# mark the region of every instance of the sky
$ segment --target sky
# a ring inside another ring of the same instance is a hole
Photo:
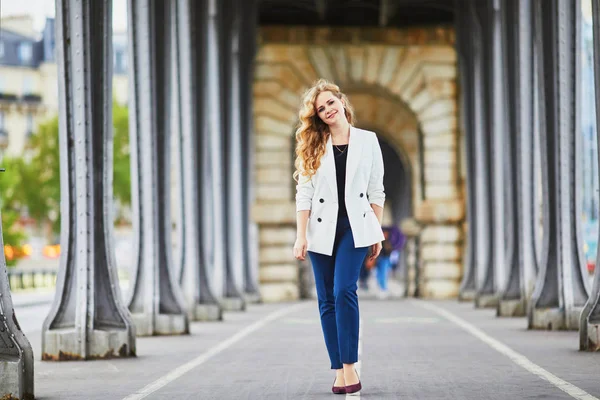
[[[32,15],[34,19],[34,27],[38,32],[43,29],[45,18],[49,16],[54,18],[55,12],[55,0],[0,0],[0,16],[20,15],[27,14]],[[127,20],[127,0],[113,0],[113,30],[122,32],[126,30]]]

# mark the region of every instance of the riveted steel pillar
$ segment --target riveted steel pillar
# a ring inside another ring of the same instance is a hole
[[[255,150],[254,139],[253,102],[254,64],[258,31],[258,0],[247,0],[241,2],[240,7],[244,16],[240,24],[240,93],[241,105],[242,159],[243,170],[242,181],[242,191],[243,211],[242,218],[244,222],[243,235],[243,245],[245,249],[244,272],[244,288],[246,302],[260,302],[259,285],[258,245],[259,241],[257,224],[251,220],[251,208],[254,201],[253,187],[254,183],[253,168]]]
[[[4,253],[0,254],[0,398],[23,399],[34,399],[34,363],[32,347],[20,327],[13,307]],[[2,230],[0,225],[0,249],[3,249]]]
[[[222,116],[223,110],[221,92],[223,59],[221,55],[220,40],[222,19],[219,14],[221,10],[217,0],[207,0],[208,12],[205,27],[207,31],[207,51],[208,55],[206,77],[206,101],[205,106],[207,119],[204,128],[208,143],[205,154],[207,163],[203,178],[208,185],[207,195],[205,200],[208,207],[204,214],[208,233],[205,237],[205,250],[208,257],[211,289],[221,303],[225,295],[226,281],[226,251],[236,251],[227,247],[224,212],[225,213],[227,201],[225,185],[223,153],[225,131]]]
[[[579,92],[578,86],[579,68],[579,41],[581,4],[579,0],[568,1],[558,0],[536,0],[535,23],[536,52],[539,57],[538,71],[540,78],[540,103],[541,145],[544,193],[544,238],[540,269],[531,301],[528,317],[529,329],[578,329],[580,313],[588,297],[588,280],[583,276],[584,268],[582,249],[579,245],[580,217],[578,195],[579,182],[575,159],[580,135],[578,112]]]
[[[179,91],[182,157],[181,180],[182,184],[185,221],[183,226],[184,232],[184,241],[182,245],[183,265],[180,279],[190,319],[194,321],[205,320],[222,320],[222,310],[212,283],[212,274],[206,249],[206,236],[211,234],[205,221],[210,210],[207,205],[207,199],[210,188],[205,178],[207,173],[208,131],[204,128],[207,121],[207,104],[209,100],[205,88],[208,82],[207,73],[207,33],[206,26],[207,12],[206,1],[186,0],[177,0],[177,25],[179,68],[179,78],[178,87]]]
[[[499,316],[526,316],[527,304],[533,291],[537,268],[536,263],[533,230],[534,211],[533,204],[534,185],[533,160],[534,99],[533,94],[534,68],[533,45],[533,4],[531,0],[505,0],[503,28],[506,39],[506,73],[508,108],[507,165],[510,182],[505,186],[510,196],[510,223],[507,223],[508,231],[507,259],[508,273],[507,286],[502,295],[497,312]]]
[[[129,312],[122,301],[116,271],[113,240],[112,156],[113,148],[112,115],[112,0],[90,2],[81,0],[56,0],[57,52],[59,76],[59,111],[60,130],[59,134],[61,181],[61,254],[55,299],[50,312],[43,324],[42,339],[42,360],[75,360],[134,356],[135,352],[135,329]]]
[[[131,289],[128,304],[135,323],[137,336],[184,334],[189,332],[188,321],[180,288],[176,280],[171,251],[170,184],[171,165],[170,160],[171,112],[171,29],[174,1],[148,0],[128,0],[129,40],[131,50],[130,109],[131,166],[133,187],[132,194],[134,229],[136,240],[135,254],[131,280]]]
[[[494,110],[493,85],[496,73],[492,57],[495,57],[496,46],[494,36],[497,24],[495,7],[493,3],[472,1],[468,5],[472,20],[473,52],[473,69],[472,73],[474,102],[473,113],[473,125],[476,169],[475,180],[476,199],[475,212],[476,229],[478,241],[476,248],[476,260],[477,264],[475,306],[480,307],[494,306],[496,302],[496,281],[495,272],[498,259],[496,220],[497,207],[501,205],[496,203],[501,200],[494,197],[496,188],[495,181],[496,176],[494,166],[494,139],[498,128],[492,125],[495,121]]]
[[[222,80],[223,110],[223,122],[225,127],[223,160],[225,161],[225,170],[226,210],[224,214],[226,221],[226,270],[225,295],[222,302],[224,310],[244,310],[246,306],[243,294],[244,278],[245,248],[243,244],[243,230],[246,222],[242,218],[244,206],[242,192],[243,178],[241,120],[242,106],[240,92],[240,33],[242,14],[240,0],[223,0],[221,4],[223,25],[222,30],[222,55],[224,76]]]
[[[478,238],[477,229],[477,199],[476,190],[477,180],[476,155],[477,149],[475,145],[475,116],[474,71],[475,56],[472,30],[475,23],[473,19],[474,15],[470,11],[470,2],[465,2],[461,0],[455,0],[455,16],[456,20],[458,65],[460,77],[461,97],[461,118],[465,141],[465,150],[467,174],[467,212],[468,228],[466,252],[464,259],[464,269],[463,276],[459,291],[459,300],[468,301],[474,300],[476,291],[476,252]]]
[[[580,321],[580,350],[596,351],[600,350],[600,269],[597,267],[595,272],[593,285],[588,299],[582,311]],[[600,43],[600,3],[592,0],[594,56],[595,96],[596,101],[597,137],[598,142],[600,143]],[[596,259],[596,266],[600,265],[600,252],[598,252]],[[598,147],[600,156],[600,145]]]

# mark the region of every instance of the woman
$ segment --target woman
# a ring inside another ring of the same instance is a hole
[[[384,169],[380,146],[375,133],[355,128],[353,110],[346,97],[336,85],[320,79],[316,84],[305,93],[299,115],[300,125],[296,132],[296,157],[294,177],[296,181],[297,237],[293,251],[296,259],[305,260],[307,252],[312,263],[315,279],[323,334],[331,362],[331,368],[337,371],[332,391],[341,394],[358,392],[362,387],[354,365],[358,359],[359,311],[356,289],[361,266],[370,249],[370,258],[375,259],[381,250],[381,242],[384,238],[381,226],[385,196],[383,186]]]

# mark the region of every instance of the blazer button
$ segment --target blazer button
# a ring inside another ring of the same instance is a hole
[[[318,222],[322,222],[322,219],[320,218],[317,219]]]
[[[321,202],[319,203],[324,203],[324,199],[321,198],[319,201]]]
[[[363,193],[360,193],[360,194],[361,199],[364,195]]]

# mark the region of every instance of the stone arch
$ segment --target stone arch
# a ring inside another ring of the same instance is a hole
[[[298,109],[303,92],[319,78],[327,78],[339,84],[354,106],[360,123],[373,129],[409,159],[413,177],[413,204],[416,219],[426,226],[424,248],[430,256],[423,261],[434,265],[426,279],[445,281],[426,291],[434,297],[450,297],[457,293],[461,270],[459,243],[462,235],[458,226],[447,226],[460,222],[464,215],[459,171],[456,93],[456,54],[452,43],[428,45],[403,45],[396,43],[346,43],[342,44],[288,43],[283,44],[262,42],[256,58],[254,90],[254,113],[256,142],[255,171],[256,192],[253,218],[259,224],[260,238],[261,292],[265,301],[297,298],[298,293],[297,268],[290,254],[295,235],[295,209],[290,171],[293,163],[290,133],[295,130]],[[423,199],[420,188],[422,181],[425,185]],[[442,237],[451,238],[449,247]]]

